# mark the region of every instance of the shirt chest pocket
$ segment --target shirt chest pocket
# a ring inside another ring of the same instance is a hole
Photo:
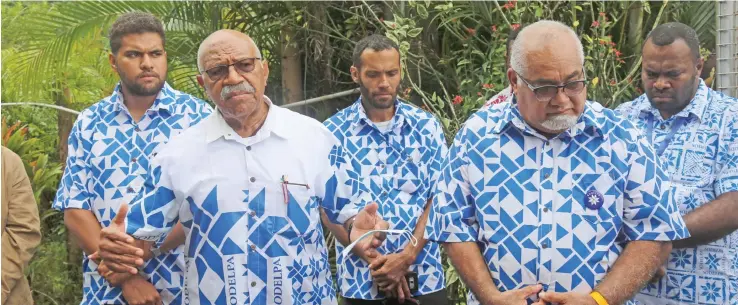
[[[306,237],[316,232],[316,228],[320,218],[318,209],[317,207],[318,203],[313,191],[309,186],[278,182],[268,183],[265,187],[265,206],[264,208],[268,231],[272,234],[278,234],[289,239],[300,237]],[[302,182],[290,182],[293,183],[298,183],[302,184]]]
[[[421,191],[425,190],[427,175],[427,148],[416,144],[415,146],[405,147],[401,155],[392,167],[393,171],[391,181],[391,188],[411,195]]]
[[[599,174],[572,174],[572,181],[571,214],[566,217],[562,215],[561,219],[567,218],[571,219],[572,244],[573,248],[584,248],[589,251],[588,260],[593,263],[606,263],[608,259],[608,252],[615,242],[622,226],[622,198],[623,182],[607,173]]]
[[[676,162],[672,177],[672,181],[688,186],[696,186],[700,187],[705,186],[712,180],[712,171],[714,163],[714,157],[707,152],[707,148],[704,142],[695,142],[691,141],[687,144],[678,152],[674,161]],[[698,141],[696,138],[694,141]]]

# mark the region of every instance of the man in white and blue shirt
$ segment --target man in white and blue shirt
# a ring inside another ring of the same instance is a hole
[[[432,115],[418,108],[400,101],[396,97],[401,79],[401,70],[399,48],[393,41],[382,35],[372,35],[358,42],[354,51],[354,61],[351,71],[354,81],[360,85],[361,97],[352,105],[342,110],[324,122],[338,139],[360,169],[361,181],[379,205],[379,212],[390,224],[390,229],[408,231],[408,235],[390,235],[379,250],[379,258],[362,257],[352,253],[345,258],[342,254],[347,243],[345,231],[338,225],[327,225],[339,241],[336,245],[337,277],[338,285],[344,304],[383,304],[384,299],[401,300],[412,298],[424,304],[447,304],[443,267],[438,243],[425,243],[423,235],[431,200],[440,171],[442,159],[447,150],[441,125]],[[412,232],[420,242],[415,246],[408,237]]]
[[[690,238],[674,242],[674,248],[666,264],[666,274],[657,282],[649,284],[635,299],[640,304],[658,305],[715,304],[738,305],[738,211],[738,100],[711,89],[699,78],[703,65],[699,52],[699,40],[695,30],[681,23],[667,23],[657,27],[649,34],[643,47],[642,79],[646,94],[620,106],[618,110],[641,129],[655,148],[676,192],[675,200],[690,232]]]
[[[98,241],[101,228],[109,225],[121,203],[130,202],[142,188],[144,181],[149,175],[148,169],[151,158],[157,154],[162,145],[184,130],[196,124],[213,111],[204,101],[173,89],[165,82],[167,67],[163,27],[154,16],[144,13],[131,13],[120,16],[110,29],[111,63],[120,76],[120,82],[115,88],[113,94],[84,110],[74,124],[69,136],[66,166],[53,207],[64,212],[66,226],[87,255],[98,250]],[[98,261],[83,258],[83,294],[81,304],[119,304],[138,303],[140,298],[160,299],[165,304],[180,304],[183,266],[182,246],[183,238],[172,238],[170,243],[158,245],[172,251],[154,257],[142,268],[143,274],[132,276],[124,274],[102,276],[97,273]]]
[[[586,86],[582,45],[575,32],[565,25],[552,21],[539,21],[523,29],[513,44],[511,64],[507,74],[516,97],[515,103],[499,104],[473,115],[456,136],[446,160],[427,227],[428,240],[442,242],[455,269],[470,289],[468,304],[592,304],[632,304],[629,300],[656,272],[671,248],[670,241],[689,236],[669,192],[669,181],[651,147],[635,126],[597,103],[586,101]]]
[[[231,30],[221,30],[212,34],[201,44],[198,54],[199,81],[218,108],[216,113],[170,142],[152,162],[152,173],[139,197],[132,202],[124,226],[122,217],[116,217],[111,225],[103,231],[99,254],[114,271],[125,271],[138,264],[114,253],[140,258],[147,250],[147,242],[132,242],[124,232],[141,241],[157,240],[180,220],[186,236],[183,304],[254,304],[335,305],[336,300],[320,218],[320,209],[324,210],[331,221],[345,224],[353,241],[375,229],[386,229],[386,222],[376,216],[377,205],[370,201],[341,146],[327,128],[315,120],[275,105],[263,94],[268,76],[268,65],[255,43],[245,34]],[[374,249],[381,245],[381,235],[372,236],[358,243],[358,249]],[[120,247],[121,241],[127,242],[127,247]]]

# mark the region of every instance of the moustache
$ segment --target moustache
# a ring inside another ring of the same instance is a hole
[[[150,77],[154,77],[159,78],[159,75],[157,73],[153,72],[144,72],[140,74],[136,77],[139,78]]]
[[[253,93],[255,92],[255,88],[245,81],[235,85],[224,86],[222,89],[221,94],[221,99],[224,100],[228,98],[232,94],[236,92],[240,92]]]

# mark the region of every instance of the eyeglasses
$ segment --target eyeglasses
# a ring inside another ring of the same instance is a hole
[[[560,88],[564,90],[562,91],[568,96],[574,96],[582,91],[585,87],[587,83],[587,79],[568,82],[562,85],[553,85],[533,86],[524,78],[517,72],[515,72],[531,90],[532,90],[538,101],[546,103],[553,99],[558,93]]]
[[[244,75],[252,72],[255,68],[255,64],[256,60],[262,60],[258,57],[254,58],[246,58],[236,62],[232,64],[226,64],[218,65],[204,71],[212,81],[218,81],[228,76],[230,68],[232,65],[240,75]]]

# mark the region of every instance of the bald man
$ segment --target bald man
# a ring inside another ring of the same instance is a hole
[[[468,304],[563,304],[580,305],[633,304],[628,300],[642,288],[668,256],[672,241],[689,235],[674,202],[668,194],[668,179],[651,147],[635,126],[599,104],[586,100],[586,82],[582,44],[574,31],[566,25],[553,21],[539,21],[523,29],[512,45],[510,69],[506,72],[516,98],[514,102],[494,105],[487,110],[475,113],[457,134],[443,168],[427,227],[428,239],[443,243],[451,262],[469,288]]]
[[[269,72],[268,65],[253,40],[243,33],[223,29],[210,35],[200,46],[198,64],[201,74],[197,78],[209,97],[217,106],[217,111],[202,123],[170,142],[152,162],[151,178],[147,181],[144,191],[133,202],[124,224],[125,210],[120,211],[111,226],[102,231],[99,255],[112,270],[134,272],[147,251],[148,241],[158,239],[180,220],[186,235],[184,304],[336,304],[336,294],[332,284],[327,250],[324,241],[319,208],[323,209],[331,221],[344,225],[353,241],[373,229],[385,229],[389,226],[377,213],[377,206],[355,180],[358,176],[346,161],[343,150],[331,132],[318,121],[275,105],[264,94]],[[381,244],[383,236],[376,234],[357,243],[358,250],[373,251]]]

